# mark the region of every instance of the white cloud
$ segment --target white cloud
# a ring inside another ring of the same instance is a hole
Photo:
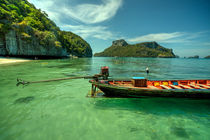
[[[206,31],[204,32],[196,32],[192,33],[188,32],[179,32],[165,33],[161,33],[151,34],[143,35],[138,37],[132,38],[128,38],[127,40],[131,42],[143,42],[152,41],[156,41],[160,43],[189,43],[187,44],[194,42],[192,43],[196,43],[196,42],[200,44],[200,43],[204,41],[201,41],[204,36],[206,36],[208,32]]]
[[[86,3],[76,5],[72,5],[71,2],[73,3],[73,0],[68,1],[68,2],[64,0],[60,0],[59,2],[56,0],[30,0],[30,2],[34,3],[37,7],[42,9],[46,11],[49,15],[49,17],[53,19],[58,20],[58,15],[60,19],[61,18],[65,17],[72,18],[75,20],[88,24],[100,23],[101,22],[108,20],[114,16],[116,16],[115,15],[122,4],[123,0],[102,0],[102,3],[100,4],[84,4]],[[58,14],[57,15],[55,18],[54,14]]]
[[[117,37],[116,33],[114,34],[105,26],[94,26],[90,24],[100,23],[107,20],[111,19],[115,15],[122,4],[124,0],[101,0],[100,4],[89,4],[82,2],[84,1],[68,0],[28,0],[32,3],[38,8],[39,8],[46,12],[49,16],[49,18],[53,20],[61,29],[66,30],[72,31],[72,32],[77,34],[84,38],[92,37],[95,38],[106,40],[111,39],[116,39]]]
[[[128,41],[133,42],[142,42],[151,41],[155,41],[163,43],[169,43],[178,42],[182,41],[180,42],[186,41],[180,38],[181,37],[182,37],[186,35],[186,33],[182,32],[174,32],[172,33],[164,33],[150,34],[137,37],[133,38],[129,38]]]
[[[63,25],[62,27],[63,29],[71,31],[79,35],[84,38],[92,37],[105,40],[110,39],[116,38],[114,34],[113,36],[113,33],[107,30],[107,27],[103,26],[95,26],[79,25]]]
[[[67,7],[63,9],[63,12],[69,16],[75,19],[84,22],[82,23],[87,23],[89,24],[102,22],[107,20],[111,18],[115,15],[117,11],[120,7],[122,3],[122,0],[103,0],[103,3],[99,5],[93,4],[83,4],[73,7]]]
[[[58,6],[59,5],[56,5],[54,0],[30,0],[28,1],[36,6],[34,7],[41,9],[41,10],[46,12],[51,20],[53,20],[55,23],[60,24],[60,18],[62,14],[59,12],[55,10],[59,9]]]

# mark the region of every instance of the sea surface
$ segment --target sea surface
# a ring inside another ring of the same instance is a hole
[[[145,58],[106,58],[97,58],[62,59],[50,60],[36,60],[22,63],[4,64],[0,65],[0,140],[44,140],[48,139],[53,140],[138,140],[172,140],[177,139],[206,140],[210,140],[210,100],[183,99],[165,98],[108,98],[100,97],[96,98],[86,97],[90,93],[91,85],[87,79],[77,79],[33,84],[26,86],[16,86],[16,79],[20,78],[27,81],[45,80],[49,79],[92,75],[100,72],[100,66],[109,66],[110,70],[110,76],[116,78],[122,77],[125,78],[130,78],[135,76],[146,77],[150,79],[210,79],[210,60],[206,59],[187,59]],[[145,70],[148,66],[150,70],[150,74],[146,75]]]

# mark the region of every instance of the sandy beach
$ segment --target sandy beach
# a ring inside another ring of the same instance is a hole
[[[15,63],[25,62],[32,61],[28,59],[14,58],[10,58],[0,57],[0,66],[2,64]]]

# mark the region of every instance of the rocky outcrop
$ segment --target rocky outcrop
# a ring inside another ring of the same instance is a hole
[[[119,39],[121,40],[116,40],[112,42],[112,46],[127,46],[129,44],[123,39]]]
[[[158,48],[158,46],[160,46],[157,42],[153,41],[154,42],[144,42],[143,46],[144,44],[144,46],[149,48],[154,49]]]
[[[56,57],[66,57],[68,54],[65,48],[53,46],[49,45],[50,46],[44,46],[40,45],[38,40],[35,36],[31,36],[31,37],[26,39],[26,38],[22,36],[14,30],[10,30],[9,32],[3,35],[2,36],[0,39],[0,55],[17,56],[21,56],[30,57],[37,56]]]

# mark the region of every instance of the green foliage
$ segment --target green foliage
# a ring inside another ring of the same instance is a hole
[[[10,12],[9,12],[3,8],[1,6],[0,8],[0,19],[9,19],[10,15]]]
[[[6,33],[11,27],[11,25],[6,23],[4,24],[0,23],[0,33]]]
[[[103,52],[94,54],[94,56],[103,57],[175,57],[171,49],[167,49],[157,44],[153,45],[152,43],[154,42],[144,42],[146,43],[134,44],[136,45],[119,46],[112,46],[104,50]],[[152,45],[154,46],[151,46]]]
[[[59,48],[62,47],[61,43],[58,41],[53,42],[55,43],[55,46]]]
[[[59,33],[59,39],[61,42],[62,46],[65,46],[67,48],[68,52],[74,55],[79,56],[90,56],[88,57],[92,56],[92,50],[89,44],[84,40],[80,37],[71,32],[61,31]],[[86,51],[88,50],[89,52]]]
[[[21,32],[21,34],[23,38],[28,38],[32,37],[28,34],[23,32],[22,34]]]
[[[5,19],[11,22],[22,22],[23,20],[27,21],[28,25],[34,28],[42,31],[47,30],[49,31],[54,30],[59,30],[58,26],[57,28],[54,22],[48,19],[48,14],[47,16],[46,12],[42,11],[39,9],[37,9],[31,4],[27,1],[25,0],[1,0],[0,3],[0,19]]]
[[[26,43],[30,43],[31,41],[32,40],[30,35],[24,32],[22,32],[21,35],[21,39],[22,39],[26,41],[28,42]]]
[[[81,56],[92,56],[92,51],[88,43],[85,41],[80,37],[70,32],[60,31],[60,30],[53,21],[50,20],[46,12],[39,9],[36,9],[34,5],[29,3],[27,0],[0,0],[0,32],[5,33],[11,29],[17,31],[21,37],[22,38],[26,40],[33,39],[31,38],[36,37],[38,40],[40,45],[44,46],[61,47],[66,48],[68,52],[74,54],[72,55]]]
[[[19,15],[21,14],[20,9],[13,4],[10,4],[6,6],[11,10],[16,12],[18,16]]]
[[[4,26],[4,24],[0,23],[0,32],[3,32]]]
[[[55,41],[57,41],[57,39],[54,33],[49,31],[44,31],[34,30],[35,37],[36,36],[39,40],[40,41],[39,44],[43,46],[54,46],[55,45]]]
[[[27,24],[28,25],[32,27],[41,31],[44,31],[44,26],[42,22],[33,18],[34,17],[27,16],[29,17],[25,17],[24,20]]]

